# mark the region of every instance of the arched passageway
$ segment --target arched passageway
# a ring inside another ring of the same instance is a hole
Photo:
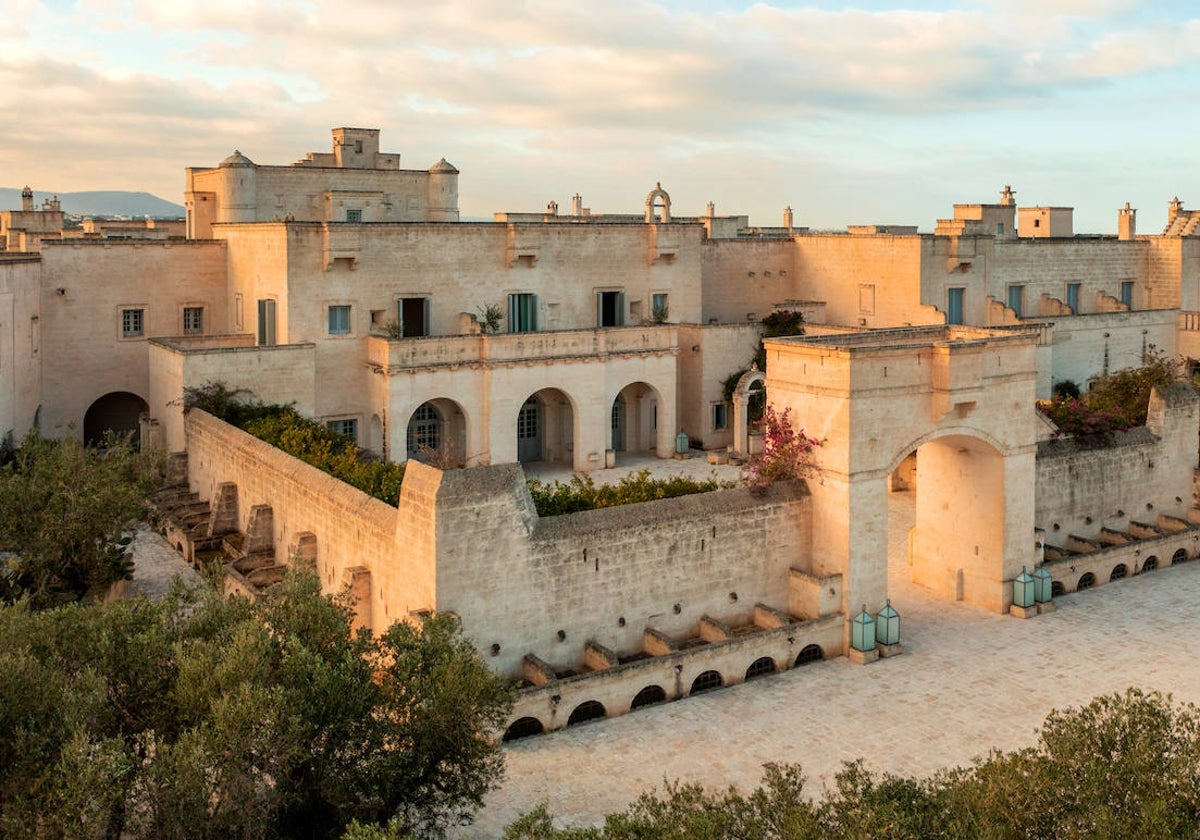
[[[85,415],[83,431],[85,443],[90,446],[98,446],[102,444],[107,433],[111,432],[119,436],[128,435],[135,446],[139,443],[139,426],[141,417],[148,412],[148,405],[140,396],[127,392],[112,392],[101,397],[91,404]]]
[[[611,404],[609,420],[608,448],[618,452],[628,451],[633,452],[654,451],[657,447],[659,394],[654,387],[644,382],[635,382],[624,387]]]
[[[575,416],[570,398],[561,390],[554,388],[545,388],[529,396],[520,407],[516,420],[517,452],[518,461],[524,463],[541,461],[571,463],[575,444]]]

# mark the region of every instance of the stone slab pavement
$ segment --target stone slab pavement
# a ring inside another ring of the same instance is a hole
[[[666,778],[700,783],[718,790],[733,784],[746,790],[757,784],[768,761],[802,764],[814,795],[830,784],[843,761],[862,757],[870,768],[923,776],[941,768],[967,764],[993,747],[1007,751],[1034,743],[1038,727],[1051,709],[1083,705],[1097,695],[1136,686],[1172,694],[1177,700],[1200,703],[1200,562],[1194,561],[1057,598],[1057,612],[1023,621],[935,597],[909,582],[903,548],[913,515],[913,494],[899,493],[890,504],[890,593],[901,618],[903,655],[860,667],[843,658],[823,661],[771,677],[506,745],[507,778],[460,838],[492,838],[521,813],[544,801],[563,823],[593,825]]]
[[[152,600],[160,599],[169,591],[175,577],[179,576],[187,586],[199,586],[203,579],[164,538],[161,534],[146,525],[141,525],[135,533],[134,540],[130,547],[134,558],[134,572],[130,587],[131,592],[144,594]]]

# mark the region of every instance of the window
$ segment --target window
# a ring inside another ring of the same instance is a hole
[[[204,307],[184,307],[182,319],[182,326],[184,335],[201,334],[204,332]]]
[[[436,450],[440,447],[442,440],[442,419],[438,411],[432,404],[427,402],[418,407],[410,419],[407,429],[406,451],[410,458],[417,456],[423,447],[430,450]]]
[[[509,295],[509,332],[529,332],[537,330],[537,296],[530,293],[515,293]]]
[[[723,430],[728,429],[728,404],[723,402],[712,404],[712,426],[713,430]]]
[[[1071,309],[1073,314],[1080,315],[1079,301],[1081,284],[1077,283],[1068,283],[1066,289],[1066,303]]]
[[[346,209],[346,221],[350,223],[362,223],[362,209]]]
[[[603,291],[597,293],[597,327],[616,327],[625,325],[625,293],[620,291]]]
[[[137,338],[144,336],[145,326],[145,313],[144,309],[138,308],[121,309],[121,338]]]
[[[326,427],[331,431],[335,433],[347,436],[357,441],[357,419],[353,418],[345,418],[326,421]]]
[[[669,314],[668,294],[664,293],[657,293],[652,295],[651,319],[655,323],[664,323],[668,320]]]
[[[235,327],[240,330],[244,327],[243,308],[243,295],[240,293],[236,293],[235,296],[234,309]]]
[[[875,311],[875,288],[874,284],[860,284],[859,289],[860,298],[859,307],[859,314],[866,315],[874,315]]]
[[[1125,281],[1121,283],[1120,290],[1120,300],[1124,303],[1131,309],[1133,308],[1133,299],[1134,283],[1131,281]]]
[[[397,305],[398,319],[402,327],[401,332],[401,337],[418,337],[430,335],[429,321],[430,313],[430,302],[428,297],[411,297],[399,299]]]
[[[360,138],[354,141],[354,147],[355,153],[360,154],[363,152],[363,142]]]
[[[1004,223],[997,223],[996,228],[996,236],[1003,236],[1004,232]]]
[[[351,305],[332,305],[328,307],[328,335],[347,335],[351,333]]]
[[[1021,318],[1023,313],[1024,285],[1013,285],[1008,287],[1007,294],[1007,307],[1013,311],[1016,317]]]
[[[262,299],[257,301],[258,319],[257,340],[258,346],[273,346],[276,342],[276,301],[272,299]]]
[[[965,287],[957,287],[955,288],[949,288],[947,292],[947,323],[954,325],[962,325],[964,322],[964,314],[963,310],[964,306]]]

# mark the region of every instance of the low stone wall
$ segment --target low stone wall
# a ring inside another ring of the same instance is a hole
[[[1200,528],[1194,526],[1185,531],[1138,540],[1122,545],[1109,546],[1090,553],[1073,555],[1059,559],[1046,561],[1043,566],[1051,575],[1053,582],[1060,584],[1064,593],[1076,592],[1086,575],[1091,575],[1091,583],[1085,586],[1102,585],[1112,581],[1195,559],[1200,555]],[[1150,560],[1151,569],[1145,568]]]
[[[567,726],[572,713],[586,702],[600,703],[606,716],[616,716],[631,712],[631,705],[643,689],[656,686],[663,691],[663,701],[673,701],[691,695],[694,681],[704,672],[714,671],[720,674],[723,687],[745,682],[747,670],[762,658],[770,658],[777,673],[795,667],[800,653],[813,644],[821,649],[821,658],[840,657],[844,616],[837,614],[823,618],[735,636],[729,640],[691,646],[667,654],[625,662],[610,668],[552,680],[543,685],[521,689],[508,725],[525,717],[537,720],[546,732]]]
[[[239,529],[247,531],[252,507],[265,504],[272,508],[275,558],[280,565],[289,563],[303,533],[316,534],[317,567],[326,591],[338,591],[353,580],[357,569],[395,568],[402,560],[395,541],[398,510],[198,409],[185,415],[189,487],[204,499],[216,499],[221,482],[237,484]],[[379,632],[412,610],[433,608],[432,602],[408,603],[400,593],[382,593],[372,586],[370,602],[359,604],[360,619]],[[432,575],[432,569],[407,569],[413,582]]]

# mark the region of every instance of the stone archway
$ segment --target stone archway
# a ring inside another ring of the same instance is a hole
[[[920,448],[921,482],[945,527],[931,531],[933,511],[918,526],[914,544],[928,546],[920,575],[934,591],[997,611],[1005,611],[1012,600],[1012,579],[1036,560],[1034,532],[1034,492],[1037,437],[1036,396],[1036,336],[1031,332],[937,325],[820,336],[799,336],[764,340],[770,363],[766,386],[776,410],[788,408],[807,434],[824,442],[814,453],[819,474],[808,482],[813,501],[813,568],[804,570],[818,576],[842,576],[842,613],[848,617],[864,605],[871,613],[883,608],[887,595],[888,476],[911,451]],[[952,541],[942,548],[932,544],[952,531]]]
[[[657,223],[667,224],[671,222],[670,209],[671,201],[668,193],[662,189],[660,181],[653,190],[647,195],[646,202],[645,220],[647,224]]]
[[[129,435],[134,446],[139,445],[140,420],[148,411],[148,405],[140,396],[127,392],[111,392],[94,401],[85,414],[83,428],[84,442],[90,446],[100,446],[107,432],[112,432],[118,435]]]
[[[662,400],[658,389],[645,381],[637,381],[624,386],[610,403],[608,448],[616,452],[659,452],[663,446],[663,437],[670,438],[671,429],[663,424],[659,416]]]
[[[753,365],[750,370],[743,374],[739,379],[733,393],[733,435],[734,455],[743,458],[750,456],[749,433],[749,422],[751,390],[755,383],[765,387],[765,373],[758,370],[757,365]]]
[[[516,417],[517,461],[525,463],[542,461],[573,464],[575,445],[576,427],[574,406],[569,396],[559,389],[550,387],[542,389],[531,395],[520,406]]]
[[[449,463],[462,460],[466,453],[467,422],[462,406],[454,400],[446,398],[434,398],[419,405],[408,417],[405,430],[405,459],[428,457]]]

